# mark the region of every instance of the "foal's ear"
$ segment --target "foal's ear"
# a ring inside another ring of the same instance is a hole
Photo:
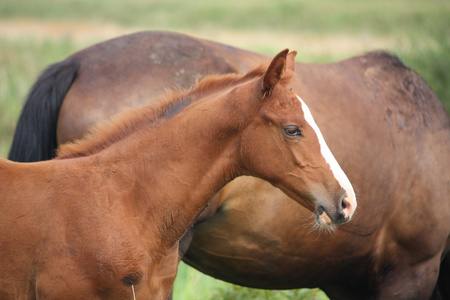
[[[276,55],[271,62],[264,76],[263,81],[263,96],[270,96],[274,88],[281,78],[285,75],[286,69],[287,54],[290,50],[286,49]]]
[[[297,54],[297,51],[292,51],[287,54],[287,69],[293,71],[295,71],[295,58]]]

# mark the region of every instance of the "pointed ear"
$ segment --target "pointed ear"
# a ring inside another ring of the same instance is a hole
[[[276,55],[271,62],[264,76],[263,81],[263,96],[269,96],[278,82],[284,75],[286,71],[286,61],[289,50],[285,49]]]
[[[295,58],[297,54],[297,51],[292,51],[287,54],[287,69],[293,71],[295,71]]]

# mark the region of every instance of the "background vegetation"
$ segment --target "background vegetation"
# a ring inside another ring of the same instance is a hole
[[[411,67],[424,77],[449,110],[450,106],[450,0],[380,0],[376,1],[338,0],[309,1],[303,0],[230,0],[226,1],[136,0],[0,0],[0,157],[6,157],[8,152],[16,122],[28,90],[39,74],[47,65],[61,60],[76,51],[106,39],[141,30],[164,30],[177,31],[268,54],[274,54],[286,47],[299,50],[298,61],[327,62],[342,59],[376,49],[385,49],[399,56],[405,64]],[[239,288],[213,279],[182,265],[175,287],[176,299],[327,299],[322,292],[315,290],[287,291],[264,291]]]

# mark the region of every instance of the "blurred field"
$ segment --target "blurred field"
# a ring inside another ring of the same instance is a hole
[[[310,1],[302,0],[245,0],[212,1],[204,0],[192,1],[170,0],[99,0],[95,1],[83,0],[0,0],[0,157],[6,157],[17,119],[28,90],[39,74],[47,65],[61,60],[76,51],[106,39],[141,30],[167,30],[181,32],[264,53],[273,54],[286,47],[298,50],[297,61],[326,62],[342,59],[376,49],[384,49],[398,55],[405,63],[424,77],[450,111],[450,0],[383,0],[375,1],[341,0]],[[313,290],[274,292],[238,288],[210,278],[183,266],[175,288],[176,299],[326,299],[323,293]]]

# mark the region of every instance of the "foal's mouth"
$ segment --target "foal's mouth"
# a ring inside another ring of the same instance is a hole
[[[324,225],[332,225],[333,223],[332,219],[330,217],[326,211],[325,210],[323,206],[319,206],[317,210],[317,220],[319,224]]]
[[[338,225],[343,224],[349,221],[351,219],[348,217],[344,217],[343,213],[339,213],[335,216],[334,220],[324,207],[320,205],[317,209],[316,220],[317,223],[322,227],[335,227],[335,225]]]

